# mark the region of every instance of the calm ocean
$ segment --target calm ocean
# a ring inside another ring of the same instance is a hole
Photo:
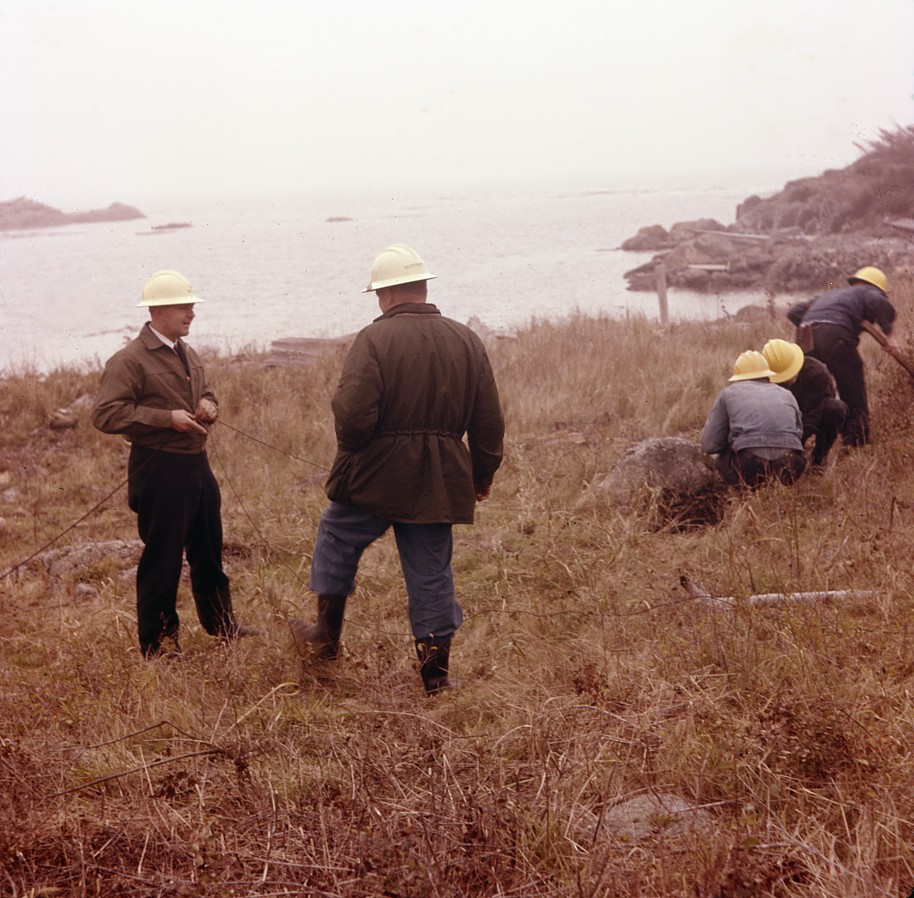
[[[136,334],[147,314],[136,306],[147,275],[165,266],[183,272],[206,303],[198,306],[189,341],[228,352],[247,346],[266,348],[275,338],[340,336],[359,329],[378,314],[374,295],[362,294],[374,256],[388,244],[401,241],[416,249],[438,279],[430,283],[430,299],[448,316],[464,322],[474,316],[491,329],[508,332],[534,319],[557,319],[574,311],[613,316],[637,314],[657,318],[657,295],[627,291],[623,273],[649,259],[648,255],[621,252],[617,246],[640,227],[708,217],[733,222],[737,204],[753,191],[735,190],[629,190],[590,192],[459,193],[404,196],[328,195],[257,199],[202,199],[163,203],[135,203],[148,217],[142,220],[0,234],[0,371],[49,370],[62,366],[95,367]],[[761,293],[711,296],[671,290],[668,304],[672,319],[711,319],[764,299]],[[187,221],[192,227],[162,231],[152,226]]]

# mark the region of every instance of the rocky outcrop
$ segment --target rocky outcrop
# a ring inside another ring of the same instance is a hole
[[[141,219],[145,217],[138,209],[121,203],[113,203],[105,209],[80,212],[66,213],[58,209],[21,197],[13,200],[0,202],[0,231],[56,227],[76,223],[87,223]]]
[[[622,244],[622,249],[658,253],[648,262],[626,273],[630,290],[655,290],[657,267],[662,261],[669,286],[716,293],[759,288],[770,295],[787,292],[817,292],[846,283],[847,275],[864,265],[875,265],[891,276],[914,274],[911,264],[914,233],[907,223],[914,217],[914,126],[892,133],[884,132],[861,159],[842,170],[830,170],[821,175],[789,182],[779,193],[769,197],[751,196],[737,206],[734,223],[725,226],[710,219],[676,223],[668,231],[660,225],[646,226]]]

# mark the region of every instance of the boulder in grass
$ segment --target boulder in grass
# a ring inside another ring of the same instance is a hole
[[[698,832],[712,831],[715,825],[714,817],[706,810],[676,794],[668,793],[649,793],[637,796],[608,808],[600,817],[595,816],[592,838],[595,842],[600,837],[639,842],[653,838],[685,836]]]
[[[594,486],[595,493],[613,504],[649,510],[660,526],[671,524],[687,526],[718,522],[722,516],[726,489],[714,466],[712,458],[705,454],[697,443],[682,437],[658,437],[643,441],[626,450],[606,477]]]

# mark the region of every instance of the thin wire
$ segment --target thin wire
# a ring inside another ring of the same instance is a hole
[[[0,574],[1,581],[27,564],[59,540],[102,506],[130,480],[128,476],[91,508],[52,539],[12,567]],[[260,540],[269,548],[275,550],[269,540],[264,536],[241,499],[227,470],[218,449],[216,440],[210,432],[210,443],[213,449],[213,453],[228,484],[235,498]],[[476,610],[476,614],[521,614],[544,618],[586,614],[580,611],[565,611],[545,613],[519,609],[500,609],[483,607]],[[294,459],[324,470],[328,468],[275,447],[217,419],[223,426],[257,443]],[[618,617],[626,617],[646,613],[652,613],[665,607],[686,604],[695,598],[680,599],[632,612],[614,614]],[[280,563],[287,568],[297,581],[302,581],[300,572],[280,558]]]
[[[106,503],[109,499],[129,482],[129,475],[91,508],[50,540],[13,566],[0,574],[0,581],[5,579],[26,565],[76,527]],[[218,419],[216,421],[231,430],[257,443],[294,459],[321,469],[329,471],[327,467],[294,455],[256,438]],[[233,493],[260,537],[266,545],[270,545],[257,528],[232,485]],[[224,473],[226,469],[219,458],[220,465]],[[293,571],[297,578],[298,573]],[[141,470],[141,466],[135,470]]]
[[[35,551],[30,555],[0,575],[0,580],[4,579],[28,563],[55,543],[67,533],[73,529],[92,514],[125,485],[129,479],[125,479],[94,506],[79,518],[68,526],[56,536]]]
[[[328,467],[298,456],[270,444],[232,426],[217,418],[215,422],[245,437],[250,440],[282,454],[288,457],[302,462],[325,471],[330,471]]]
[[[227,470],[216,445],[215,439],[210,433],[210,438],[213,452],[223,475],[236,500],[256,533],[263,543],[268,548],[275,551],[271,542],[263,535],[242,501]],[[350,626],[392,637],[397,637],[401,633],[384,630],[354,621],[349,620],[347,624]],[[280,556],[280,563],[292,574],[294,579],[300,583],[305,582],[300,572],[289,565]],[[236,428],[229,428],[244,436],[249,436]],[[284,610],[283,613],[288,620],[288,616]],[[286,454],[282,450],[276,450]],[[263,442],[258,440],[254,442]]]
[[[229,475],[218,449],[217,442],[210,432],[210,443],[213,453],[228,484],[235,498],[258,537],[269,549],[273,550],[273,546],[260,530],[245,506]],[[290,571],[296,580],[301,580],[300,573],[280,558],[280,563]],[[229,428],[243,435],[248,436],[233,428]]]

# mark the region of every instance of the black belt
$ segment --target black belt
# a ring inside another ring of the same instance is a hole
[[[801,326],[815,329],[823,327],[834,327],[842,329],[846,332],[851,333],[850,329],[844,325],[835,322],[821,321],[813,321],[811,322],[803,322]]]

